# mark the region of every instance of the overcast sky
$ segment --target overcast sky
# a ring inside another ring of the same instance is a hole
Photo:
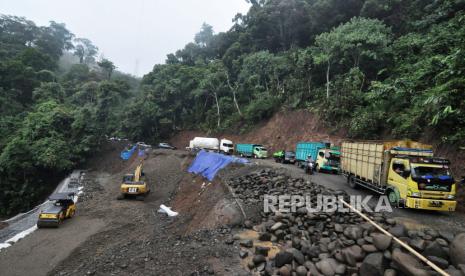
[[[93,41],[103,55],[114,62],[118,69],[124,72],[141,76],[151,70],[154,64],[164,62],[167,54],[174,52],[193,40],[194,35],[199,31],[203,21],[213,26],[215,32],[226,31],[232,26],[232,18],[238,13],[246,13],[249,7],[245,0],[0,0],[0,13],[26,17],[39,25],[46,25],[52,20],[61,23],[65,23],[68,29],[78,37],[84,37]]]

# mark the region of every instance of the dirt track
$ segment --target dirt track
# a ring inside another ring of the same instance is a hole
[[[225,243],[239,230],[228,226],[241,223],[241,213],[222,180],[250,172],[263,166],[278,168],[295,177],[311,178],[295,166],[277,164],[269,160],[261,160],[257,162],[259,166],[237,167],[233,165],[222,171],[216,179],[210,183],[197,176],[186,173],[186,169],[192,158],[183,151],[156,150],[144,160],[144,170],[153,192],[144,201],[128,200],[116,200],[122,175],[133,170],[143,158],[134,158],[126,162],[115,160],[114,155],[109,155],[108,159],[102,158],[95,170],[89,171],[86,176],[84,194],[80,199],[77,216],[71,220],[67,221],[58,229],[40,229],[6,250],[0,252],[1,275],[207,275],[211,274],[224,275],[248,275],[238,255],[239,249],[237,244],[229,245]],[[425,225],[457,231],[463,229],[465,219],[462,214],[436,214],[417,212],[413,210],[397,210],[391,215],[399,219],[410,218],[410,227]],[[364,190],[349,190],[341,176],[334,175],[316,174],[310,180],[335,189],[343,189],[352,194],[369,194]],[[160,204],[168,205],[180,213],[178,217],[171,218],[157,212]],[[258,210],[245,210],[250,219],[260,221]]]
[[[237,252],[223,242],[230,234],[230,228],[221,225],[240,223],[242,218],[229,196],[227,189],[219,180],[202,187],[203,180],[186,173],[185,170],[191,159],[182,151],[168,151],[158,150],[148,156],[144,162],[144,171],[151,186],[152,191],[144,201],[128,200],[116,200],[122,175],[133,170],[143,158],[133,158],[123,165],[117,163],[122,161],[110,161],[103,158],[101,162],[116,162],[110,166],[103,164],[98,169],[87,173],[82,201],[78,203],[78,213],[76,217],[66,222],[58,229],[41,229],[23,239],[13,246],[0,253],[1,275],[29,275],[33,271],[33,275],[182,275],[190,274],[201,275],[215,272],[221,274],[243,274]],[[160,204],[173,205],[174,210],[180,212],[179,216],[171,218],[157,212]],[[114,168],[123,168],[118,173]]]

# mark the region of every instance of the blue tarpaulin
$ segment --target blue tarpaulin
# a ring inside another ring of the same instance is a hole
[[[120,157],[124,160],[126,160],[130,159],[135,150],[136,150],[137,146],[136,145],[131,148],[132,149],[127,150],[123,150],[120,155]]]
[[[200,151],[192,163],[187,172],[198,174],[200,174],[211,182],[219,170],[225,167],[229,164],[233,162],[238,163],[246,163],[250,162],[247,159],[228,156],[222,154],[203,151]]]

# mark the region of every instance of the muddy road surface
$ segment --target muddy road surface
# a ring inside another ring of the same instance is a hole
[[[120,171],[100,169],[87,171],[83,193],[78,203],[76,216],[57,229],[39,229],[16,244],[0,252],[1,275],[208,275],[215,273],[222,275],[234,274],[239,275],[246,273],[241,266],[237,252],[223,241],[232,234],[229,225],[241,223],[242,215],[228,193],[228,189],[219,180],[207,184],[202,178],[186,173],[186,169],[192,159],[183,151],[156,150],[145,157],[134,157],[119,167]],[[132,172],[141,161],[144,165],[144,171],[152,192],[143,201],[131,199],[123,200],[116,200],[123,174]],[[170,206],[180,214],[174,218],[157,212],[161,204]]]
[[[252,208],[238,206],[227,184],[230,180],[263,168],[284,171],[292,177],[304,178],[335,190],[344,190],[351,194],[372,195],[369,191],[350,189],[342,176],[319,173],[311,177],[295,166],[278,164],[271,160],[253,160],[251,165],[231,165],[221,171],[214,181],[210,182],[185,172],[194,157],[183,151],[155,150],[142,157],[135,156],[126,162],[117,159],[119,148],[106,157],[102,156],[87,172],[84,181],[84,192],[79,199],[76,216],[56,229],[40,229],[0,253],[1,275],[188,275],[250,275],[246,260],[241,258],[239,253],[245,249],[232,239],[241,233],[251,240],[257,233],[253,231],[244,233],[244,209],[248,217],[259,223],[263,218],[260,213],[262,206],[261,201]],[[455,232],[463,231],[465,217],[460,213],[446,213],[424,212],[416,210],[395,209],[389,216],[405,223],[408,228],[428,226],[439,230],[444,229]],[[143,200],[116,200],[123,174],[132,172],[141,161],[144,165],[144,171],[152,192]],[[175,218],[157,211],[162,203],[180,213]],[[250,250],[249,258],[254,254]],[[273,244],[272,249],[278,251]]]

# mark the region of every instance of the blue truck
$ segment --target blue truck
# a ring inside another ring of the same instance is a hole
[[[303,168],[308,157],[310,155],[315,162],[317,160],[318,152],[320,149],[328,147],[328,143],[318,142],[298,142],[296,146],[296,152],[295,150],[296,160],[296,165]]]
[[[236,144],[236,153],[244,157],[263,158],[267,158],[267,149],[261,145],[257,144]]]

